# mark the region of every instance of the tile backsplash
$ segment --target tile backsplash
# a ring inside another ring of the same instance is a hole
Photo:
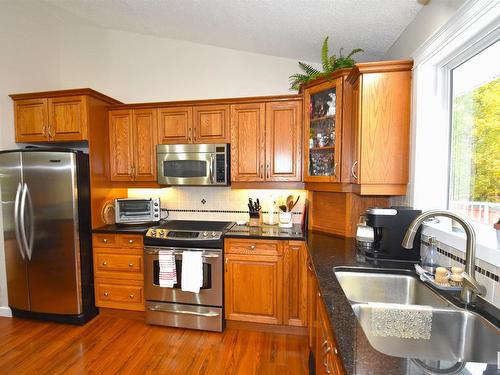
[[[492,264],[476,258],[476,277],[477,281],[486,287],[487,293],[483,298],[500,309],[500,268]],[[448,267],[452,267],[456,266],[460,267],[464,267],[465,261],[465,253],[462,251],[445,244],[437,240],[438,257],[438,261],[441,266]],[[422,235],[422,243],[421,253],[422,258],[426,255],[429,236],[425,235]]]
[[[271,199],[275,200],[279,197],[285,197],[289,195],[301,196],[293,211],[293,222],[299,224],[302,220],[304,205],[307,194],[305,190],[236,189],[228,187],[195,187],[188,186],[184,187],[171,187],[159,189],[128,189],[128,197],[160,197],[162,209],[168,210],[163,212],[163,217],[168,214],[168,219],[237,221],[242,220],[248,220],[248,198],[254,199],[259,198],[262,208],[264,223],[268,222],[269,203]],[[274,223],[279,219],[275,215]]]

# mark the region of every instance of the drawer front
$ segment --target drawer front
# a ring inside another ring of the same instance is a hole
[[[110,233],[101,233],[97,234],[93,234],[93,246],[95,247],[99,246],[100,247],[116,247],[117,245],[117,235]]]
[[[143,257],[140,255],[118,254],[111,254],[107,253],[97,252],[95,261],[96,263],[96,271],[101,272],[117,272],[134,273],[138,273],[142,274],[143,269],[142,260]]]
[[[118,308],[143,311],[144,309],[143,287],[134,285],[125,285],[111,284],[103,282],[96,283],[96,305],[100,307]]]
[[[245,254],[249,255],[253,254],[257,255],[282,256],[282,247],[280,242],[276,240],[254,240],[240,239],[235,240],[233,239],[227,239],[225,246],[225,253],[230,254]]]
[[[119,246],[121,247],[138,248],[142,248],[143,246],[143,236],[141,235],[129,235],[121,234],[117,236],[117,241]]]

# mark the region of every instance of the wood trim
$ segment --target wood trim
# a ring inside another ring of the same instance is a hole
[[[374,62],[360,63],[356,64],[355,68],[362,74],[369,73],[379,73],[388,72],[405,71],[412,70],[413,66],[413,60],[395,60],[391,61],[380,61]]]
[[[274,333],[295,335],[302,336],[307,336],[307,328],[305,327],[292,326],[280,325],[274,325],[262,323],[249,322],[245,322],[232,320],[226,320],[226,327],[233,329],[254,331]]]
[[[303,182],[287,182],[281,181],[283,182],[231,182],[231,189],[298,189],[302,190],[305,186]]]
[[[276,101],[284,101],[282,102],[297,100],[302,100],[302,95],[297,94],[295,95],[287,95],[265,96],[230,98],[208,99],[187,100],[181,101],[159,102],[122,104],[110,106],[110,109],[128,109],[135,108],[133,109],[143,108],[141,109],[150,108],[170,107],[185,106],[203,106],[217,104],[221,105],[224,104],[230,105],[231,104],[241,104],[258,103]]]
[[[144,322],[145,318],[145,311],[137,311],[125,310],[110,308],[105,308],[101,307],[100,309],[99,307],[99,314],[104,316],[108,316],[116,318],[125,319],[140,320],[138,321]]]
[[[28,93],[10,94],[9,96],[14,100],[30,99],[43,98],[49,98],[69,96],[75,96],[88,95],[105,102],[111,104],[124,104],[117,100],[90,88],[78,88],[76,89],[58,90],[54,91],[34,92]]]
[[[361,195],[372,195],[401,196],[406,195],[408,184],[362,184],[360,185],[352,185],[352,192]]]
[[[352,184],[344,183],[333,183],[311,182],[306,182],[304,188],[307,190],[313,191],[336,192],[352,192],[353,190],[353,186]]]

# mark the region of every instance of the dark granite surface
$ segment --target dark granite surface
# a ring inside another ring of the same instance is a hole
[[[386,355],[374,349],[369,342],[360,325],[349,302],[335,276],[333,272],[333,267],[347,266],[377,268],[387,268],[404,270],[413,267],[407,263],[393,262],[373,262],[356,253],[354,239],[342,238],[324,234],[308,232],[307,237],[308,246],[322,297],[326,305],[330,322],[338,347],[347,374],[366,375],[399,375],[403,374],[410,375],[431,374],[435,372],[427,372],[409,358],[402,358]],[[476,364],[466,364],[465,368],[453,374],[474,375],[498,374],[496,365]],[[442,361],[440,365],[444,368],[451,367],[451,363]]]
[[[259,239],[300,240],[304,240],[305,237],[300,224],[296,224],[291,228],[280,228],[276,225],[272,226],[264,225],[257,227],[250,227],[246,225],[235,225],[223,236],[226,238],[238,238]]]
[[[106,225],[92,230],[93,233],[109,233],[138,234],[143,234],[151,227],[156,226],[151,224],[143,225],[119,225],[114,224],[110,225]]]

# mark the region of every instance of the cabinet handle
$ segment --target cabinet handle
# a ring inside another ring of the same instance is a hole
[[[310,269],[311,273],[313,271],[312,267],[312,263],[310,262],[308,262],[307,267],[309,271]]]
[[[335,162],[333,168],[333,176],[336,177],[337,177],[337,169],[338,163]]]
[[[358,177],[355,172],[356,166],[358,163],[357,159],[353,164],[351,170],[351,174],[354,179],[358,180]]]
[[[55,135],[53,131],[53,127],[49,125],[49,134],[50,138],[54,139],[55,137]]]
[[[133,263],[129,263],[128,265],[129,267],[133,267]]]
[[[225,272],[229,271],[227,269],[228,262],[228,260],[226,257],[225,262]]]
[[[109,240],[105,238],[101,241],[103,241],[103,243],[107,243],[108,241]]]
[[[319,291],[317,294],[318,297],[321,297],[321,293]]]
[[[195,142],[196,140],[196,136],[197,138],[196,131],[196,127],[194,127],[193,130],[194,137],[193,138]]]
[[[103,266],[107,266],[107,261],[103,261],[102,264]]]
[[[134,294],[130,294],[129,297],[130,299],[134,299],[135,295],[134,297]]]
[[[270,177],[270,166],[271,165],[267,164],[266,171],[266,178],[269,179]]]
[[[263,172],[264,168],[262,164],[260,166],[260,178],[263,179],[264,177]]]
[[[254,250],[255,249],[255,245],[251,245],[250,248],[250,250]]]
[[[105,292],[103,293],[106,298],[109,294],[108,292],[107,292]]]
[[[191,141],[192,141],[192,129],[190,126],[188,129],[188,140]]]
[[[333,349],[334,354],[337,355],[338,355],[338,351],[336,347]]]

